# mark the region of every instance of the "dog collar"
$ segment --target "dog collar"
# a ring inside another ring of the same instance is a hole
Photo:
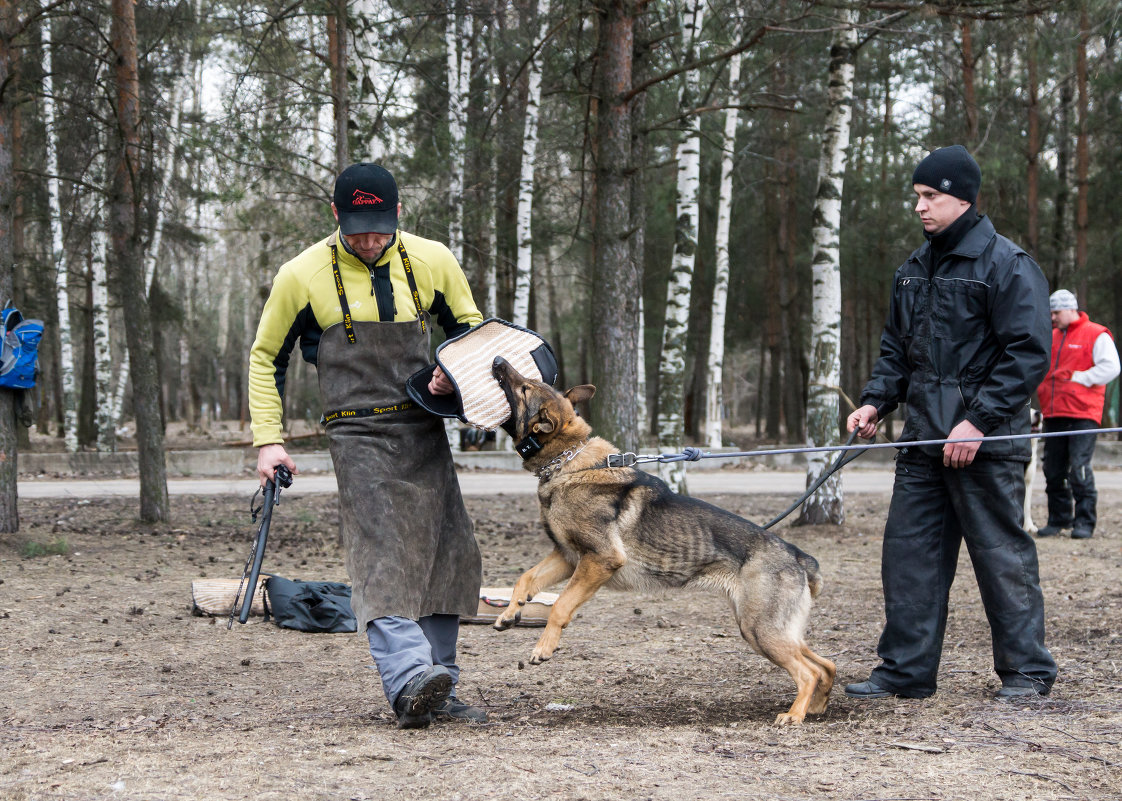
[[[587,446],[588,442],[586,441],[578,448],[574,450],[567,450],[536,471],[536,474],[540,481],[545,482],[550,480],[561,468],[564,464],[573,460]]]
[[[529,435],[515,445],[516,451],[523,460],[529,459],[541,451],[543,446],[531,435]]]

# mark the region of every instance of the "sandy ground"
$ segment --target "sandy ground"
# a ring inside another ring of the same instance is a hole
[[[440,724],[416,733],[395,730],[362,638],[352,634],[312,635],[282,630],[257,618],[228,632],[224,621],[192,614],[190,587],[195,578],[238,578],[253,534],[246,497],[175,496],[172,525],[140,525],[131,498],[22,500],[23,531],[0,540],[0,799],[460,799],[509,798],[608,799],[1114,799],[1122,780],[1122,500],[1104,492],[1099,530],[1091,541],[1040,540],[1049,642],[1061,674],[1051,697],[1010,704],[996,702],[988,630],[968,560],[960,562],[937,696],[927,700],[853,701],[835,689],[829,711],[799,727],[777,729],[772,721],[793,700],[793,681],[742,643],[723,599],[697,590],[662,595],[602,592],[582,609],[550,663],[531,667],[528,656],[540,629],[521,627],[502,633],[475,624],[461,628],[461,696],[488,709],[488,725]],[[882,623],[879,551],[887,494],[851,496],[846,526],[781,528],[779,533],[819,559],[827,583],[812,615],[809,642],[838,665],[840,684],[864,679],[875,662],[875,642]],[[265,569],[293,578],[347,580],[336,544],[335,496],[324,494],[288,498],[275,515]],[[522,494],[467,499],[484,556],[485,586],[507,586],[548,549],[533,498]],[[757,521],[767,520],[794,500],[786,495],[721,495],[707,498]]]

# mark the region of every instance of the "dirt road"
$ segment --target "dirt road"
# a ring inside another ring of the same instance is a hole
[[[531,667],[527,658],[540,629],[463,626],[460,645],[461,695],[487,708],[492,722],[482,727],[442,724],[418,733],[395,730],[363,641],[358,635],[308,635],[280,629],[257,618],[228,632],[223,621],[191,615],[192,580],[239,577],[252,534],[245,489],[172,497],[173,523],[156,527],[136,523],[135,499],[124,497],[31,498],[21,486],[23,531],[0,539],[0,799],[112,799],[118,801],[260,799],[549,799],[705,801],[712,799],[950,799],[999,801],[1118,798],[1122,764],[1122,501],[1115,491],[1101,492],[1099,529],[1092,540],[1050,539],[1039,542],[1050,646],[1061,668],[1052,696],[1015,704],[996,703],[988,629],[964,548],[955,585],[937,696],[924,701],[854,702],[835,689],[828,713],[797,728],[777,729],[772,720],[791,703],[791,678],[744,646],[723,599],[700,589],[667,594],[601,592],[580,611],[551,662]],[[826,584],[811,616],[810,643],[838,664],[840,684],[864,679],[876,661],[875,644],[882,621],[878,555],[888,493],[851,491],[845,526],[782,527],[779,533],[819,559]],[[516,489],[515,476],[485,478],[489,495],[467,497],[483,554],[486,586],[507,586],[548,549],[532,496]],[[292,578],[347,580],[336,541],[337,514],[333,494],[318,492],[291,496],[275,516],[265,569]],[[732,473],[744,491],[707,497],[752,520],[767,520],[798,495],[746,493],[777,474]]]

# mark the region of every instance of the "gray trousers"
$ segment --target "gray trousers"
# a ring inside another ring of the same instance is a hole
[[[455,661],[459,626],[459,615],[435,614],[415,621],[408,618],[392,616],[376,618],[367,624],[367,635],[370,651],[380,675],[385,695],[391,706],[410,679],[433,665],[442,665],[450,671],[454,685],[458,680],[459,668]]]

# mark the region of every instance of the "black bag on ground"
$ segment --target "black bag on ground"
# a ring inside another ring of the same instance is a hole
[[[319,633],[332,633],[355,632],[357,627],[356,619],[350,606],[351,588],[343,583],[323,581],[295,581],[272,575],[265,582],[269,613],[271,613],[279,626],[300,631]]]

